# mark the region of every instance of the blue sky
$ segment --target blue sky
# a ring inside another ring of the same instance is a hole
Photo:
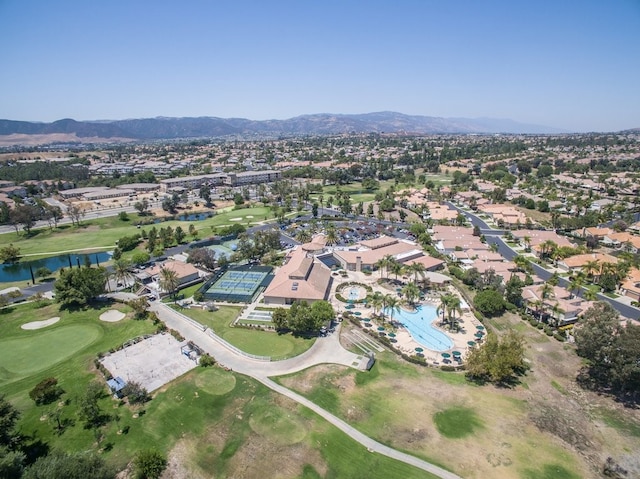
[[[386,110],[427,116],[504,118],[578,131],[612,131],[640,126],[640,0],[510,0],[506,1],[450,0],[316,0],[217,0],[150,1],[142,0],[0,0],[0,119],[50,121],[66,117],[81,120],[136,118],[162,116],[206,116],[281,119],[309,113],[362,113]]]

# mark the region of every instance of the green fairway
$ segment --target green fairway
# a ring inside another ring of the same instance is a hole
[[[28,331],[26,336],[0,341],[0,363],[4,366],[0,367],[0,384],[38,372],[74,355],[78,351],[94,341],[102,334],[97,325],[89,324],[76,324],[56,328],[52,326],[42,329]]]
[[[274,332],[240,327],[231,327],[232,323],[240,313],[240,307],[222,306],[216,311],[212,312],[196,309],[182,309],[172,304],[177,311],[188,316],[211,329],[219,336],[240,349],[250,354],[262,356],[268,356],[276,360],[297,356],[311,347],[315,341],[315,338],[308,338],[296,337],[291,334],[279,334]]]

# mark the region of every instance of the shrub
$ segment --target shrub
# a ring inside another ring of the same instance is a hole
[[[65,391],[58,385],[57,379],[53,377],[50,377],[43,380],[39,383],[29,392],[29,396],[37,405],[50,404],[59,398]]]
[[[565,341],[565,337],[561,334],[556,332],[556,333],[553,334],[553,337],[557,340],[561,342],[563,342]]]
[[[133,462],[134,463],[135,477],[138,479],[156,479],[160,477],[167,465],[167,460],[162,454],[154,450],[141,450],[136,455]]]
[[[216,363],[215,359],[207,353],[201,355],[199,361],[199,365],[203,367],[207,367],[215,365]]]

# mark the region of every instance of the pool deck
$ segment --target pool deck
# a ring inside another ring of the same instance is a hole
[[[348,281],[361,283],[372,287],[374,292],[378,291],[384,294],[396,294],[395,290],[384,288],[376,283],[381,278],[378,272],[369,275],[359,272],[349,271],[347,278],[335,277],[330,298],[331,303],[337,312],[360,312],[362,318],[372,318],[371,330],[383,325],[373,317],[373,309],[357,302],[351,310],[345,309],[346,304],[335,298],[335,288],[341,284]],[[463,362],[470,349],[467,341],[476,341],[475,335],[477,331],[476,326],[482,325],[468,308],[462,310],[462,314],[458,319],[461,331],[457,332],[447,330],[439,326],[439,321],[435,320],[432,326],[448,335],[455,345],[445,352],[460,351]],[[443,362],[442,351],[434,351],[427,348],[413,339],[408,330],[403,327],[392,327],[388,323],[384,325],[388,332],[392,331],[396,334],[394,347],[407,355],[412,355],[416,354],[415,348],[423,348],[424,357],[429,364],[440,365],[447,364]],[[421,304],[427,304],[437,308],[440,302],[440,296],[448,293],[458,296],[461,300],[461,304],[467,304],[460,293],[454,286],[448,285],[439,290],[429,290],[425,299]],[[448,364],[457,365],[453,361]]]

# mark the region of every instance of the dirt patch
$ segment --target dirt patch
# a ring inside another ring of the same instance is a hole
[[[30,322],[22,325],[20,329],[27,330],[34,330],[43,328],[52,325],[56,323],[60,320],[60,317],[54,317],[47,320]]]

